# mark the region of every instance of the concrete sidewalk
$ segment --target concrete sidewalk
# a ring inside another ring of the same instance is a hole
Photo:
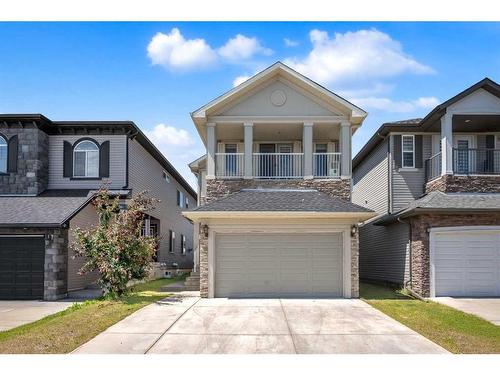
[[[305,353],[309,354],[332,353],[416,353],[420,354],[443,353],[447,351],[360,300],[336,299],[202,299],[187,292],[145,307],[115,325],[74,351],[74,353],[149,353],[165,354],[212,353],[250,354],[255,353]]]
[[[441,297],[432,298],[433,301],[444,304],[448,306],[462,311],[471,314],[478,316],[496,325],[500,325],[500,298],[463,298]]]

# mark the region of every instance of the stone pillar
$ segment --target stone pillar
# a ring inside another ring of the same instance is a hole
[[[216,141],[216,134],[215,123],[207,123],[207,174],[206,179],[214,179],[215,177],[216,166],[215,165]]]
[[[339,143],[341,155],[341,179],[349,179],[351,176],[351,124],[347,121],[341,123],[340,134],[340,141]]]
[[[200,261],[199,265],[200,271],[200,296],[204,298],[208,298],[208,285],[209,281],[208,272],[208,227],[205,223],[200,223],[199,228],[199,253]]]
[[[351,298],[359,298],[359,228],[356,228],[355,234],[351,234]]]
[[[303,127],[303,142],[304,164],[304,179],[313,179],[313,122],[304,122]]]
[[[67,275],[68,253],[68,229],[54,229],[53,231],[49,232],[52,236],[45,238],[45,258],[44,281],[44,300],[56,300],[66,297],[67,293]]]
[[[452,119],[452,114],[446,113],[441,119],[441,175],[449,174],[453,174],[453,166],[452,159],[453,161],[452,146],[453,142]]]
[[[253,123],[249,122],[245,122],[244,125],[244,179],[251,179],[253,176]]]

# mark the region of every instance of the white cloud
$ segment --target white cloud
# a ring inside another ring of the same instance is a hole
[[[231,61],[248,59],[257,54],[268,55],[272,54],[273,52],[271,49],[263,47],[258,40],[254,37],[248,37],[241,34],[237,34],[236,36],[228,40],[225,45],[219,48],[218,51],[219,55],[226,59]]]
[[[200,38],[194,39],[185,39],[178,28],[173,28],[168,35],[160,32],[153,37],[148,45],[147,49],[148,55],[154,65],[160,65],[170,69],[181,70],[188,70],[196,68],[205,67],[213,64],[217,57],[215,51],[209,46],[205,40]]]
[[[152,131],[145,131],[148,138],[160,148],[164,146],[188,146],[193,145],[194,141],[190,134],[186,130],[177,128],[173,126],[162,124],[157,124]]]
[[[375,29],[354,31],[356,32],[335,33],[331,38],[327,32],[315,29],[309,32],[312,49],[305,58],[288,58],[285,63],[307,76],[324,84],[339,84],[362,80],[367,81],[391,77],[405,73],[428,74],[435,72],[432,68],[419,62],[404,52],[400,43],[393,39],[389,35]]]
[[[367,97],[363,98],[355,98],[349,99],[355,104],[363,108],[372,108],[388,112],[399,113],[404,113],[413,112],[419,109],[429,109],[434,107],[439,104],[439,100],[435,97],[420,97],[414,100],[408,101],[394,101],[388,98],[382,97]]]
[[[299,45],[299,42],[296,41],[288,38],[284,38],[283,40],[286,47],[295,47]]]
[[[236,77],[233,81],[233,87],[235,87],[239,85],[244,82],[250,78],[250,76],[249,76],[244,75]]]

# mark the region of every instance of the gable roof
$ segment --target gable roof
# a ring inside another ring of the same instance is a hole
[[[236,98],[242,96],[265,81],[277,75],[281,75],[293,82],[304,84],[319,97],[331,101],[335,101],[351,111],[351,117],[356,119],[360,122],[367,116],[367,112],[340,96],[334,93],[323,86],[294,70],[283,63],[279,61],[255,75],[239,85],[219,96],[191,113],[192,118],[197,127],[206,122],[207,112],[213,111],[216,108],[220,108]]]
[[[480,81],[464,90],[446,101],[437,106],[422,119],[420,118],[384,123],[379,128],[357,154],[353,159],[352,168],[356,168],[359,164],[382,140],[385,136],[391,132],[400,131],[425,130],[444,115],[446,108],[471,94],[479,89],[483,89],[500,98],[500,85],[491,79],[486,77]]]

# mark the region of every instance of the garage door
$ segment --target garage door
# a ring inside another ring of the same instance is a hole
[[[342,297],[342,236],[338,234],[286,234],[220,234],[216,235],[215,270],[215,297]]]
[[[5,299],[43,299],[44,270],[45,242],[43,237],[0,237],[0,300]]]
[[[488,230],[484,231],[472,230],[465,230],[458,232],[437,232],[432,234],[434,245],[433,251],[435,290],[435,296],[462,296],[466,297],[495,296],[500,296],[500,231]]]

